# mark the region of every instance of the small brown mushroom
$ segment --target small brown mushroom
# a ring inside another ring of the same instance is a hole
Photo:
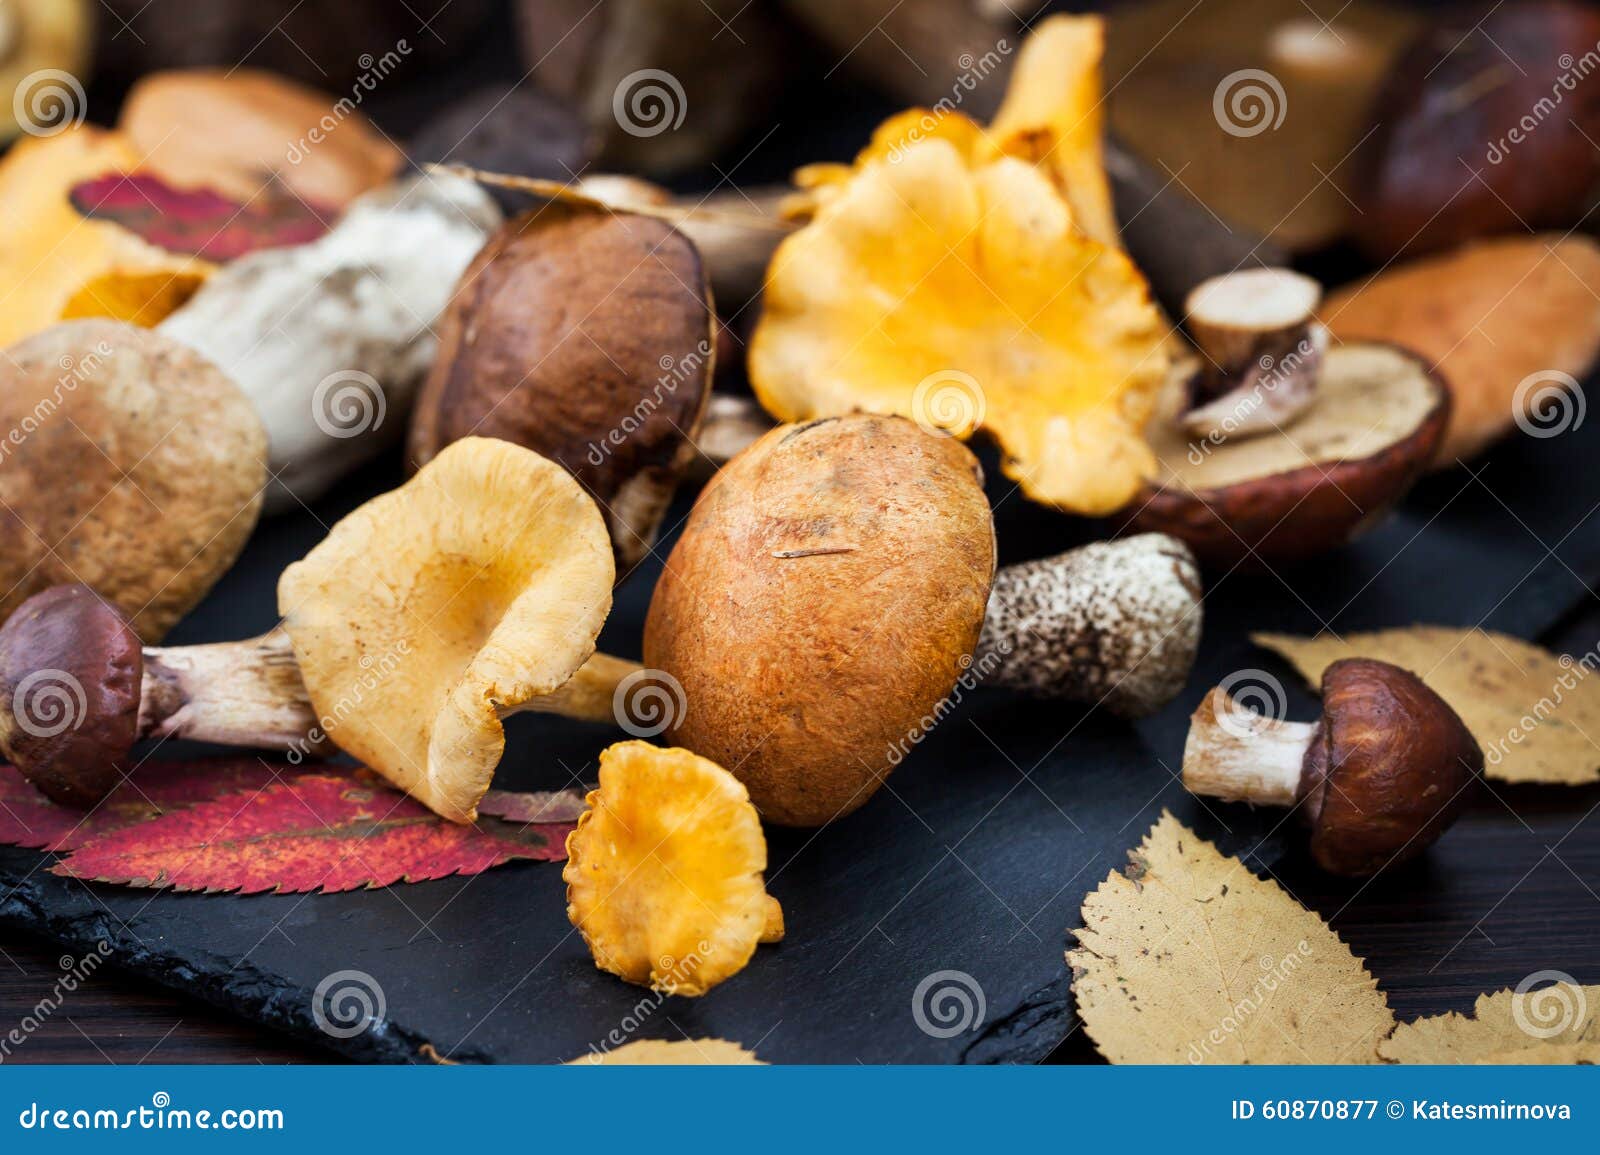
[[[1195,794],[1270,806],[1295,806],[1311,829],[1310,852],[1319,866],[1332,873],[1362,878],[1416,856],[1437,840],[1459,815],[1483,766],[1483,752],[1452,708],[1416,676],[1387,662],[1346,658],[1328,665],[1322,680],[1323,715],[1316,723],[1292,722],[1257,713],[1230,697],[1222,686],[1212,690],[1193,715],[1183,758],[1183,785]]]
[[[1300,362],[1321,356],[1315,398],[1291,426],[1243,437],[1233,435],[1271,392],[1264,384],[1288,379],[1295,369],[1291,354],[1272,366],[1261,387],[1247,390],[1227,412],[1211,411],[1209,433],[1193,437],[1181,424],[1190,404],[1193,367],[1180,367],[1169,378],[1146,436],[1160,464],[1157,481],[1134,506],[1128,523],[1139,530],[1169,533],[1189,543],[1204,562],[1213,566],[1258,568],[1300,560],[1338,547],[1369,526],[1401,498],[1423,472],[1442,439],[1450,411],[1449,393],[1421,359],[1392,345],[1353,343],[1332,347],[1322,356],[1310,345]]]
[[[901,418],[858,415],[777,427],[727,465],[703,491],[656,587],[645,629],[644,662],[681,682],[686,704],[671,733],[674,740],[725,765],[742,779],[768,820],[788,825],[819,825],[859,807],[961,694],[983,684],[1015,687],[1037,695],[1104,704],[1131,717],[1158,709],[1181,688],[1193,659],[1200,628],[1199,583],[1191,555],[1181,543],[1155,534],[1099,545],[995,573],[994,532],[977,461],[959,442]]]
[[[117,322],[84,319],[55,325],[9,347],[0,365],[0,496],[7,526],[6,547],[0,554],[0,620],[32,594],[57,583],[83,582],[127,613],[140,636],[153,642],[194,606],[236,559],[257,520],[267,476],[267,438],[251,401],[214,364],[161,333]]]

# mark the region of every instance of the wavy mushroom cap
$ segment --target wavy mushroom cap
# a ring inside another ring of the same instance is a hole
[[[972,658],[995,571],[995,538],[976,460],[961,443],[900,418],[858,415],[775,429],[724,467],[702,493],[656,587],[645,627],[644,662],[679,679],[686,706],[671,733],[674,741],[722,764],[744,781],[765,819],[788,825],[819,825],[861,806],[912,747]]]
[[[335,525],[325,540],[281,575],[278,603],[310,698],[328,738],[447,819],[470,822],[504,750],[501,713],[561,687],[593,652],[597,635],[609,611],[614,572],[609,542],[599,510],[568,472],[529,450],[493,439],[467,438],[447,448],[402,487],[366,503]]]

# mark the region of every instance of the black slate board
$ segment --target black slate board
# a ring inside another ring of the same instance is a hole
[[[1313,717],[1316,706],[1281,664],[1247,644],[1246,630],[1352,630],[1419,621],[1483,625],[1534,639],[1587,599],[1600,568],[1600,525],[1589,463],[1600,450],[1600,421],[1550,440],[1513,439],[1484,464],[1430,477],[1398,512],[1349,549],[1285,575],[1211,575],[1203,653],[1187,692],[1161,715],[1135,725],[981,690],[938,728],[862,812],[819,832],[771,831],[769,882],[788,912],[789,939],[761,950],[747,970],[700,1001],[657,999],[597,971],[566,922],[559,866],[517,863],[476,877],[338,895],[233,897],[139,892],[62,880],[44,872],[50,856],[0,847],[0,921],[44,933],[71,947],[111,940],[118,965],[360,1059],[415,1060],[425,1043],[460,1061],[552,1061],[584,1054],[615,1030],[632,1037],[720,1036],[741,1041],[775,1062],[1033,1061],[1045,1057],[1073,1026],[1063,953],[1083,895],[1118,866],[1162,807],[1266,869],[1295,850],[1273,814],[1197,804],[1175,780],[1188,713],[1207,688],[1234,670],[1261,668],[1281,678],[1296,717]],[[392,464],[370,470],[317,510],[266,524],[239,565],[174,636],[174,642],[236,638],[274,623],[274,576],[344,510],[398,480]],[[530,716],[514,718],[500,785],[547,789],[593,778],[594,756],[614,735],[602,728]],[[342,969],[367,972],[382,986],[388,1014],[381,1025],[349,1040],[329,1039],[314,1028],[310,994],[322,978]],[[1005,483],[990,484],[1006,561],[1065,549],[1096,529],[1030,506]],[[947,969],[971,974],[984,992],[982,1029],[942,1040],[923,1032],[912,1012],[913,991],[926,976]],[[633,656],[659,557],[624,583],[602,645]]]

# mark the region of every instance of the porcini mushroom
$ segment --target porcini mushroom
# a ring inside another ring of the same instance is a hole
[[[82,803],[103,795],[132,744],[141,737],[177,737],[310,753],[331,741],[449,820],[470,822],[503,750],[502,718],[523,709],[556,712],[594,720],[613,721],[613,689],[627,663],[591,654],[609,607],[614,570],[600,513],[565,470],[520,447],[487,439],[465,439],[450,447],[408,483],[357,508],[279,579],[280,627],[249,641],[140,651],[116,613],[83,590],[47,591],[28,602],[0,635],[0,681],[14,689],[0,704],[0,733],[7,755],[54,796]],[[31,725],[21,714],[30,698],[21,691],[63,671],[76,680],[82,726]]]
[[[0,621],[38,590],[64,582],[83,582],[125,612],[139,636],[153,642],[194,606],[235,560],[256,522],[266,478],[266,438],[254,408],[233,382],[209,361],[157,332],[111,321],[85,320],[60,323],[7,348],[0,372],[0,491],[9,531],[0,566]]]
[[[1183,757],[1182,782],[1192,793],[1235,801],[1296,808],[1310,828],[1310,853],[1319,866],[1332,873],[1360,878],[1416,856],[1437,840],[1459,815],[1484,764],[1482,751],[1453,709],[1414,675],[1387,662],[1346,658],[1328,665],[1322,680],[1323,715],[1316,723],[1292,722],[1260,714],[1231,698],[1222,686],[1212,690],[1193,715]]]
[[[738,774],[769,822],[816,826],[860,807],[942,714],[958,679],[1105,704],[1128,716],[1152,712],[1182,688],[1198,642],[1200,589],[1191,556],[1183,544],[1158,535],[1138,537],[995,573],[994,530],[976,459],[959,442],[896,417],[857,415],[778,427],[729,463],[703,491],[655,589],[645,629],[644,662],[681,682],[687,707],[675,719],[669,736]]]
[[[1422,474],[1444,435],[1451,405],[1447,390],[1420,358],[1395,346],[1353,342],[1320,351],[1315,343],[1263,367],[1258,382],[1207,407],[1205,434],[1193,435],[1184,430],[1185,414],[1191,418],[1193,366],[1180,366],[1169,378],[1145,436],[1159,462],[1158,480],[1130,509],[1129,524],[1138,530],[1169,533],[1189,543],[1203,562],[1220,567],[1243,565],[1254,568],[1301,560],[1344,544],[1395,504]],[[1249,426],[1258,409],[1269,404],[1276,384],[1295,381],[1309,364],[1316,370],[1315,396],[1287,428],[1274,424],[1238,437],[1236,426]]]
[[[695,453],[693,439],[709,397],[714,366],[714,312],[700,256],[689,240],[655,217],[609,210],[593,203],[553,201],[502,226],[467,267],[441,323],[439,353],[418,400],[409,435],[409,459],[423,465],[456,439],[472,434],[514,441],[559,462],[571,471],[602,506],[621,567],[630,566],[646,552],[679,478]]]
[[[261,413],[269,434],[272,484],[267,497],[268,511],[281,511],[315,499],[339,478],[402,437],[411,400],[435,357],[434,323],[448,301],[452,285],[501,217],[489,197],[471,182],[445,173],[414,178],[370,192],[353,204],[329,233],[309,244],[254,253],[231,263],[160,326],[162,332],[199,351],[233,376]]]

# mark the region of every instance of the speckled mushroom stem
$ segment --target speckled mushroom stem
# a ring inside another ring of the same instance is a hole
[[[1219,687],[1212,690],[1193,714],[1183,756],[1182,781],[1190,792],[1229,801],[1276,806],[1292,806],[1300,794],[1307,769],[1307,758],[1322,724],[1281,720],[1249,709]]]
[[[1099,704],[1124,717],[1141,717],[1160,709],[1183,688],[1193,662],[1201,630],[1201,585],[1196,561],[1185,543],[1163,534],[1146,534],[1109,542],[1095,543],[1052,557],[1002,568],[996,576],[973,666],[989,684],[1011,687],[1036,696]]]
[[[144,663],[138,718],[138,733],[141,738],[184,738],[227,745],[321,753],[329,751],[301,679],[287,634],[280,628],[255,638],[238,642],[176,647],[145,647],[142,654]]]

